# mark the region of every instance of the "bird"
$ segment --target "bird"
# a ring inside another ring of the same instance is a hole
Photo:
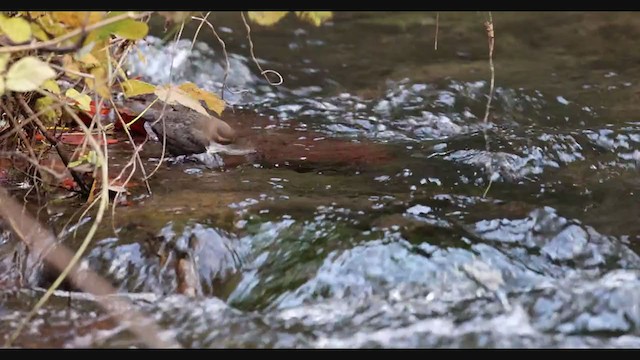
[[[148,108],[148,98],[136,99],[131,98],[124,101],[121,108],[137,117],[146,109],[142,117],[145,121],[144,128],[152,139],[162,142],[166,139],[166,149],[172,156],[191,155],[205,153],[212,144],[228,145],[234,143],[237,136],[236,131],[228,124],[222,120],[212,115],[206,115],[185,106],[178,104],[169,105],[158,101]]]

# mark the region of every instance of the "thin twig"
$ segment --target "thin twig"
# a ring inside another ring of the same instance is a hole
[[[492,99],[494,95],[495,75],[495,70],[493,60],[494,47],[495,39],[495,35],[492,16],[492,12],[489,12],[489,20],[484,23],[488,38],[489,56],[489,65],[491,73],[489,96],[487,101],[485,114],[483,120],[484,124],[483,129],[483,133],[485,138],[486,152],[490,153],[490,142],[487,134],[488,122]],[[485,198],[491,186],[493,177],[493,165],[491,161],[489,163],[489,183],[482,197]]]
[[[19,131],[25,126],[27,125],[37,117],[38,117],[50,110],[56,110],[62,107],[62,104],[53,104],[46,108],[41,110],[33,115],[31,115],[27,118],[21,121],[21,124],[19,124],[19,128],[14,128],[10,131],[4,132],[0,135],[0,143],[10,136]]]
[[[241,12],[241,16],[244,24],[247,31],[247,38],[249,42],[250,48],[250,52],[252,59],[267,81],[270,85],[275,86],[281,85],[283,82],[283,78],[281,74],[274,70],[263,70],[258,61],[255,55],[254,50],[254,46],[251,37],[250,32],[251,34],[251,29],[247,21],[243,12]],[[279,81],[274,83],[269,79],[267,75],[269,73],[274,73],[279,77]]]
[[[147,175],[140,156],[140,152],[147,140],[146,137],[142,144],[136,146],[133,138],[129,130],[129,127],[131,123],[144,114],[144,110],[138,117],[128,124],[125,124],[124,120],[121,115],[117,110],[116,115],[119,121],[123,124],[123,128],[129,140],[132,145],[134,151],[134,155],[136,159],[139,163],[143,175],[146,179]],[[149,194],[153,193],[152,192],[148,180],[144,180]],[[113,108],[116,109],[116,105],[113,99],[109,99]]]
[[[137,15],[133,12],[129,12],[112,17],[93,24],[84,28],[79,28],[56,38],[46,41],[23,45],[0,47],[0,53],[7,53],[36,50],[45,48],[49,48],[57,44],[72,38],[75,36],[80,35],[84,32],[88,32],[125,19],[138,19],[153,13],[151,12],[144,12]]]
[[[196,20],[200,20],[200,23],[196,31],[192,40],[192,43],[189,52],[191,52],[192,51],[200,31],[206,20],[211,13],[211,11],[210,11],[203,17],[205,18],[199,18],[192,16],[191,18]]]
[[[34,122],[40,131],[47,140],[56,150],[63,163],[69,170],[74,180],[78,185],[83,196],[89,196],[89,187],[87,186],[78,172],[68,166],[69,164],[69,158],[60,145],[58,141],[54,137],[50,135],[46,128],[42,123],[36,115],[34,118]],[[30,115],[34,115],[33,111],[22,97],[20,96],[18,100],[26,113]]]
[[[211,22],[206,19],[210,13],[206,13],[208,14],[203,18],[199,18],[192,15],[192,19],[202,20],[201,26],[205,22],[210,28],[218,41],[221,44],[224,57],[225,57],[225,71],[223,77],[221,92],[221,99],[224,100],[224,91],[226,87],[226,84],[230,68],[230,63],[228,54],[226,50],[226,45],[225,43],[218,34],[215,28]]]
[[[436,15],[436,24],[435,35],[434,46],[434,50],[438,51],[438,42],[439,24],[439,12],[437,12]]]
[[[28,162],[41,171],[47,172],[52,175],[57,179],[61,179],[64,178],[64,174],[56,171],[39,163],[31,157],[24,154],[18,151],[0,151],[0,157],[11,157],[16,156]],[[43,180],[39,178],[41,181]]]
[[[37,159],[37,158],[30,143],[22,131],[18,131],[18,135],[26,147],[28,152],[32,159]],[[20,126],[13,115],[8,108],[4,104],[0,104],[3,110],[9,119],[14,129],[18,129]],[[32,177],[35,190],[36,190],[38,201],[40,201],[40,187],[38,186],[36,172],[27,175]],[[37,171],[40,172],[40,166],[34,165]],[[42,178],[44,174],[40,173],[40,177]],[[32,190],[30,188],[29,192]],[[24,195],[27,196],[27,194]]]
[[[90,79],[95,80],[95,76],[91,74],[81,72],[59,66],[55,64],[49,63],[49,66],[54,69],[67,73]]]
[[[165,101],[163,101],[163,107],[159,116],[159,118],[154,121],[154,124],[162,120],[163,133],[162,150],[161,158],[156,166],[146,178],[145,176],[145,181],[147,180],[157,172],[161,166],[164,160],[166,152],[166,122],[164,116],[168,103]],[[183,21],[181,25],[180,29],[174,41],[174,53],[177,48],[177,44],[180,39],[184,28],[185,22]],[[169,81],[172,85],[172,73],[175,56],[172,55],[170,64]],[[167,95],[165,99],[169,99],[173,86],[168,89]]]

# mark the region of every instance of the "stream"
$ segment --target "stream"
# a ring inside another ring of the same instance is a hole
[[[224,98],[230,104],[221,119],[249,130],[265,150],[261,159],[232,158],[233,165],[215,169],[194,161],[166,161],[150,180],[151,196],[140,180],[127,197],[128,205],[107,213],[85,257],[85,264],[111,281],[126,299],[154,319],[184,347],[315,348],[640,347],[640,339],[640,177],[640,52],[635,52],[640,34],[640,19],[633,13],[537,13],[533,12],[495,13],[495,93],[486,125],[484,121],[490,77],[484,12],[439,13],[438,50],[434,49],[436,13],[373,12],[337,13],[332,21],[318,28],[289,16],[274,27],[252,27],[253,48],[262,68],[277,71],[284,79],[282,86],[269,86],[252,59],[240,13],[212,14],[212,21],[225,44],[230,64]],[[15,344],[21,347],[136,347],[144,345],[94,303],[90,296],[61,289],[37,314]],[[177,43],[150,36],[131,57],[130,73],[154,83],[189,81],[220,95],[226,60],[218,41],[205,25],[191,51],[191,40],[198,24],[193,22]],[[22,249],[20,241],[4,230],[0,235],[0,337],[6,339],[36,303],[52,280],[44,276],[20,287],[14,257]],[[78,219],[79,200],[62,198],[46,206],[49,225],[58,231],[72,222],[60,235],[67,247],[77,249],[95,216],[95,210]],[[190,257],[197,279],[194,297],[178,293],[179,277],[173,267],[181,253]],[[121,169],[128,161],[131,144],[122,141],[110,147],[110,166]],[[148,172],[159,164],[151,145],[143,157]],[[13,183],[12,192],[21,195],[25,187]]]

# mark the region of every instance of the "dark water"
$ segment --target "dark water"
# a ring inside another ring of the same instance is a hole
[[[275,28],[252,28],[255,51],[263,68],[277,70],[285,79],[283,86],[269,87],[252,61],[239,13],[219,14],[212,18],[229,51],[231,70],[225,97],[237,112],[270,116],[273,129],[320,133],[329,138],[383,147],[395,156],[394,160],[356,168],[348,166],[297,170],[290,166],[246,165],[222,171],[189,162],[163,165],[151,182],[152,197],[134,189],[131,206],[116,209],[116,219],[106,219],[86,259],[93,268],[113,281],[133,302],[153,316],[186,347],[636,347],[640,345],[640,264],[638,241],[640,133],[638,87],[640,55],[635,54],[640,23],[634,13],[493,13],[496,37],[495,69],[496,91],[486,133],[483,121],[490,79],[483,13],[440,13],[438,51],[434,50],[435,13],[340,13],[332,23],[317,29],[289,18]],[[43,309],[21,340],[26,346],[137,346],[136,338],[112,324],[92,302],[79,297],[71,302],[61,293]],[[205,25],[191,54],[188,40],[163,45],[155,37],[142,49],[147,64],[134,60],[133,72],[155,82],[169,82],[169,63],[174,56],[173,81],[190,81],[218,93],[225,66],[219,45]],[[6,335],[42,293],[15,289],[0,297],[0,322]],[[169,263],[184,252],[190,256],[200,280],[195,298],[177,294],[178,276]],[[11,255],[17,245],[7,233],[0,243],[2,279],[14,277]],[[54,226],[62,227],[78,206],[62,202],[49,209]],[[89,223],[65,234],[67,245],[78,244]],[[124,147],[113,147],[113,162],[124,158]],[[185,31],[186,39],[193,35],[196,24]]]

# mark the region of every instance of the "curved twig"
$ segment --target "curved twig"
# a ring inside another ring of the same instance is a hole
[[[263,75],[269,84],[275,86],[281,85],[283,82],[283,78],[277,71],[273,70],[263,70],[256,57],[255,58],[254,47],[250,33],[251,33],[251,29],[247,21],[243,12],[241,12],[241,16],[244,24],[247,31],[247,38],[249,42],[250,48],[250,52],[252,59],[258,68],[261,71],[261,75]],[[280,79],[279,83],[274,83],[268,78],[267,73],[275,73]]]

